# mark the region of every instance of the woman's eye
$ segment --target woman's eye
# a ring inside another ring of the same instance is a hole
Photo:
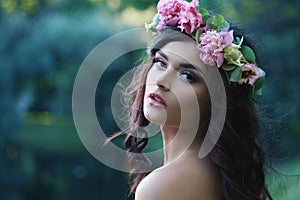
[[[180,74],[181,77],[189,82],[195,82],[196,81],[196,77],[195,76],[192,72],[186,71],[181,71]]]
[[[155,64],[159,69],[163,69],[167,68],[167,65],[162,59],[158,58],[154,58],[153,60],[153,64]]]

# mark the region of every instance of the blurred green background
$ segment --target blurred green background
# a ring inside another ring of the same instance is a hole
[[[150,22],[155,12],[156,1],[149,0],[1,0],[0,11],[0,138],[0,200],[33,200],[40,199],[62,200],[70,199],[111,200],[128,199],[127,174],[107,167],[90,155],[81,142],[76,132],[72,116],[72,89],[76,74],[83,60],[93,48],[105,39],[121,31],[143,26],[145,22]],[[259,100],[266,105],[265,109],[276,123],[264,124],[268,129],[278,133],[281,138],[275,144],[281,143],[277,162],[273,164],[280,172],[289,175],[300,174],[300,113],[299,104],[300,66],[299,62],[300,48],[300,1],[292,0],[283,1],[279,0],[247,0],[201,0],[200,4],[213,12],[224,13],[230,21],[244,25],[255,38],[262,51],[261,58],[267,72],[267,80],[263,97]],[[107,72],[101,84],[106,89],[95,98],[102,101],[96,107],[106,132],[111,133],[118,131],[110,112],[110,95],[116,81],[126,70],[120,67],[126,66],[129,70],[139,55],[130,53],[123,56],[111,65],[111,70]],[[300,200],[300,189],[298,176],[280,176],[269,173],[269,182],[276,199]]]

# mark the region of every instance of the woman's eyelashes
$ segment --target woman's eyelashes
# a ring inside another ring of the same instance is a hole
[[[187,70],[183,70],[179,71],[179,76],[183,79],[189,82],[191,82],[191,83],[196,81],[197,80],[197,76],[192,72]]]
[[[154,57],[153,60],[153,64],[159,69],[166,69],[167,67],[167,65],[166,60],[165,62],[162,58],[156,57]]]
[[[178,76],[182,79],[191,83],[197,81],[199,79],[197,74],[194,73],[193,70],[190,70],[183,67],[181,69],[181,67],[177,70],[178,72]],[[154,57],[152,61],[154,66],[158,69],[161,70],[166,70],[168,67],[168,63],[163,58],[159,57]]]

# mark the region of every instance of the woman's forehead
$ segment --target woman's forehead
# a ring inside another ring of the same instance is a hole
[[[200,60],[199,56],[199,52],[197,48],[195,41],[190,40],[192,41],[176,41],[168,43],[160,49],[161,52],[165,54],[168,58],[168,60],[172,60],[175,62],[183,62],[192,64],[201,68],[203,67],[204,63]]]

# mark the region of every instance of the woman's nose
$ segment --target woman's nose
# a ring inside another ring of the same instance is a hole
[[[169,91],[170,89],[171,78],[172,74],[171,74],[172,72],[167,70],[165,71],[157,77],[156,84],[159,88],[165,91]]]

